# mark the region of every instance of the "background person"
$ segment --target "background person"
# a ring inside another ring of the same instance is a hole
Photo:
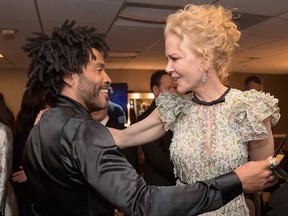
[[[23,162],[22,160],[25,144],[30,132],[34,125],[35,120],[38,114],[41,110],[45,108],[45,105],[41,97],[40,89],[35,88],[33,92],[28,87],[23,94],[21,103],[21,107],[17,115],[15,123],[14,143],[13,154],[13,165],[11,181],[18,201],[19,207],[20,216],[24,216],[31,215],[31,206],[34,202],[33,194],[33,190],[29,181],[23,169]]]
[[[263,82],[261,78],[257,76],[253,76],[255,75],[251,76],[250,76],[245,79],[244,84],[244,90],[249,90],[254,89],[258,91],[263,91]]]
[[[18,216],[18,207],[16,197],[13,188],[9,182],[12,170],[12,162],[13,140],[13,135],[10,128],[0,120],[0,215],[11,216]],[[2,113],[0,113],[1,117]]]
[[[14,132],[15,117],[14,116],[12,112],[7,105],[5,101],[5,99],[2,93],[0,93],[0,121],[2,122],[9,127],[12,133]]]
[[[169,150],[173,134],[171,130],[169,130],[160,138],[154,141],[141,146],[145,157],[144,162],[144,179],[147,184],[152,185],[167,186],[176,184],[176,180],[173,169],[173,164],[170,158],[170,150]],[[166,92],[175,93],[176,86],[173,79],[164,70],[160,70],[154,72],[151,77],[150,84],[150,88],[154,95],[156,99],[162,92]],[[147,117],[156,107],[155,99],[146,111],[138,117],[138,121],[140,121]]]
[[[121,105],[118,104],[110,100],[109,99],[108,110],[108,115],[110,119],[114,119],[112,120],[118,123],[116,124],[122,127],[120,128],[124,128],[126,123],[126,114],[124,110]],[[110,85],[109,90],[109,98],[110,96],[110,99],[114,92],[112,87]]]
[[[120,123],[117,117],[116,119],[114,115],[113,114],[111,118],[108,114],[109,105],[111,101],[109,101],[108,104],[108,106],[100,110],[92,112],[91,115],[95,120],[99,121],[99,122],[107,127],[113,128],[120,129],[120,130],[126,128],[123,123]],[[139,166],[138,149],[137,147],[129,147],[131,148],[119,149],[119,150],[126,158],[128,161],[138,173],[139,172],[138,167]]]
[[[0,215],[11,216],[18,216],[19,212],[18,211],[18,206],[16,197],[13,188],[10,183],[10,179],[12,170],[13,144],[13,133],[14,125],[15,121],[14,116],[10,109],[8,107],[5,101],[4,96],[0,92]]]

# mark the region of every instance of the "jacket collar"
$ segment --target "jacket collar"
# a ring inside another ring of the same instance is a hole
[[[74,109],[77,113],[81,113],[87,115],[91,116],[90,115],[90,114],[86,108],[78,102],[71,98],[66,96],[60,95],[58,95],[57,101],[55,105],[55,107],[70,107]]]

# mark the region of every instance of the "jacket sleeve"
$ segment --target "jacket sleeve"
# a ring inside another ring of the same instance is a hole
[[[191,185],[162,187],[148,186],[127,161],[118,151],[112,136],[106,128],[92,120],[82,123],[77,130],[72,142],[75,162],[90,185],[115,206],[123,211],[128,215],[168,216],[195,215],[216,209],[222,206],[243,192],[240,180],[236,174],[232,172],[223,176],[213,179],[196,183]]]

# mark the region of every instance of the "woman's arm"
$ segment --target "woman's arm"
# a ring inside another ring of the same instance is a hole
[[[265,124],[267,131],[268,135],[267,138],[260,140],[250,141],[249,144],[249,152],[250,160],[259,160],[266,159],[274,154],[274,141],[272,132],[271,127],[271,125],[269,117],[265,119],[263,123]]]
[[[134,146],[141,145],[152,141],[156,139],[161,137],[165,132],[164,128],[164,124],[158,115],[158,108],[155,108],[154,110],[149,116],[142,120],[138,122],[123,130],[121,130],[109,129],[113,136],[117,145],[121,148],[129,147]]]

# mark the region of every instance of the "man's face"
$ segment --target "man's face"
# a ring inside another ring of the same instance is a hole
[[[253,81],[252,81],[248,84],[247,89],[248,90],[254,89],[258,91],[263,91],[263,86],[262,85],[257,83]]]
[[[176,88],[177,86],[172,77],[168,74],[161,76],[160,84],[159,86],[155,86],[153,89],[153,94],[154,92],[155,97],[158,97],[160,93],[165,92],[174,93],[176,92]]]
[[[83,74],[75,74],[76,90],[76,97],[79,102],[87,108],[89,112],[91,112],[105,108],[108,106],[108,90],[111,80],[106,73],[105,68],[105,62],[102,54],[96,49],[91,49],[96,57],[96,61],[91,59],[83,69]]]

